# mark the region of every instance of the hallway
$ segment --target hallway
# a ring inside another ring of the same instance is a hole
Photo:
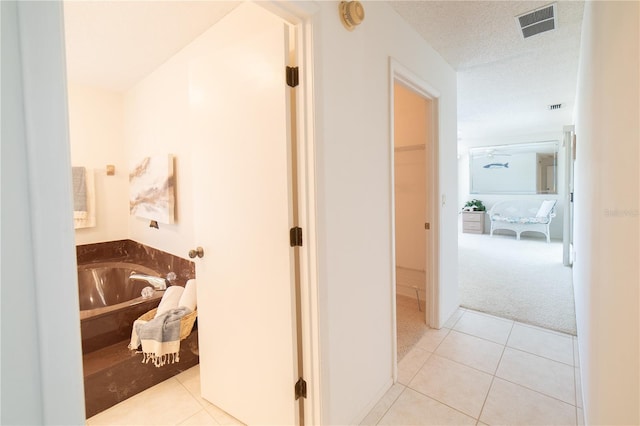
[[[366,425],[485,425],[499,424],[520,425],[584,425],[580,389],[580,373],[576,347],[577,339],[572,336],[461,308],[441,330],[430,329],[399,363],[398,381],[375,406],[361,424]],[[199,396],[200,382],[198,365],[129,399],[87,420],[87,425],[237,425],[242,424]]]

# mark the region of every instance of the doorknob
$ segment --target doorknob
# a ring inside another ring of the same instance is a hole
[[[196,257],[201,258],[204,256],[204,251],[202,247],[199,246],[195,249],[190,250],[188,254],[190,259],[191,257],[192,259]]]

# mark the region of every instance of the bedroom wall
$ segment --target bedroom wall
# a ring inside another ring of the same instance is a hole
[[[73,166],[83,166],[94,174],[96,209],[96,227],[75,229],[75,237],[77,245],[127,239],[129,235],[128,224],[129,211],[128,190],[128,173],[129,167],[125,152],[124,137],[124,101],[122,93],[110,91],[99,88],[69,83],[68,91],[71,160]],[[106,164],[115,164],[116,172],[114,176],[106,176]]]
[[[391,305],[392,296],[391,243],[391,205],[390,89],[389,62],[392,57],[440,92],[439,109],[439,172],[440,192],[437,199],[446,198],[439,208],[440,220],[440,324],[444,323],[459,305],[457,289],[457,246],[456,229],[457,207],[456,144],[456,73],[386,2],[365,2],[366,20],[351,33],[343,27],[338,16],[338,1],[317,2],[320,10],[315,17],[313,39],[315,57],[314,88],[316,103],[316,159],[318,206],[318,247],[321,350],[323,409],[325,424],[357,424],[391,385],[393,375]]]
[[[574,287],[585,424],[640,425],[640,294],[638,284],[640,276],[639,262],[640,256],[640,177],[638,169],[640,126],[640,2],[587,2],[585,6],[575,117],[577,143],[575,169]]]
[[[562,145],[563,137],[562,128],[558,132],[554,132],[526,135],[517,135],[507,138],[503,137],[489,140],[464,140],[465,146],[476,147],[555,140],[559,141],[560,146],[557,160],[558,168],[558,194],[507,195],[497,194],[470,194],[470,188],[469,161],[468,148],[460,150],[458,161],[459,196],[458,201],[460,210],[467,200],[476,199],[482,200],[488,210],[496,203],[504,200],[517,199],[536,199],[541,201],[548,199],[557,200],[556,209],[556,216],[552,221],[550,228],[551,239],[563,239],[563,225],[565,182],[565,154]],[[485,234],[490,232],[490,222],[485,214]],[[544,238],[542,234],[532,233],[528,236]],[[459,227],[461,230],[461,215],[459,215]]]

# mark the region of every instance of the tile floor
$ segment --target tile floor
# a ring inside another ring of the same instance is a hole
[[[242,425],[242,423],[200,397],[200,375],[199,364],[187,370],[138,394],[88,419],[86,424],[91,426],[99,425]]]
[[[375,406],[361,424],[368,425],[584,425],[580,390],[579,363],[576,350],[577,340],[571,336],[460,308],[441,330],[429,330],[399,364],[398,381]],[[237,425],[241,423],[199,396],[199,366],[196,366],[125,401],[87,420],[87,425]]]
[[[398,381],[375,406],[361,424],[371,425],[583,425],[583,418],[577,350],[577,340],[572,336],[460,308],[441,330],[429,330],[398,365]]]

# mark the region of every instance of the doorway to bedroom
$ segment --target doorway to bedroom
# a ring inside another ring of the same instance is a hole
[[[546,142],[526,143],[516,139],[510,144],[491,147],[459,147],[459,205],[462,211],[469,202],[481,200],[486,211],[461,212],[459,219],[458,252],[460,303],[462,307],[568,334],[576,335],[575,305],[569,252],[571,244],[571,229],[573,149],[573,126],[565,126],[564,131],[549,135]],[[508,164],[513,177],[497,186],[486,187],[488,180],[481,175],[504,173],[500,168],[491,168],[497,164]],[[545,155],[553,155],[553,176],[545,180],[552,183],[551,188],[540,185],[544,163],[541,159]],[[529,172],[534,179],[531,188],[527,190],[510,188],[518,176],[522,177],[528,164],[532,165]],[[530,157],[532,161],[523,163],[517,162]]]

